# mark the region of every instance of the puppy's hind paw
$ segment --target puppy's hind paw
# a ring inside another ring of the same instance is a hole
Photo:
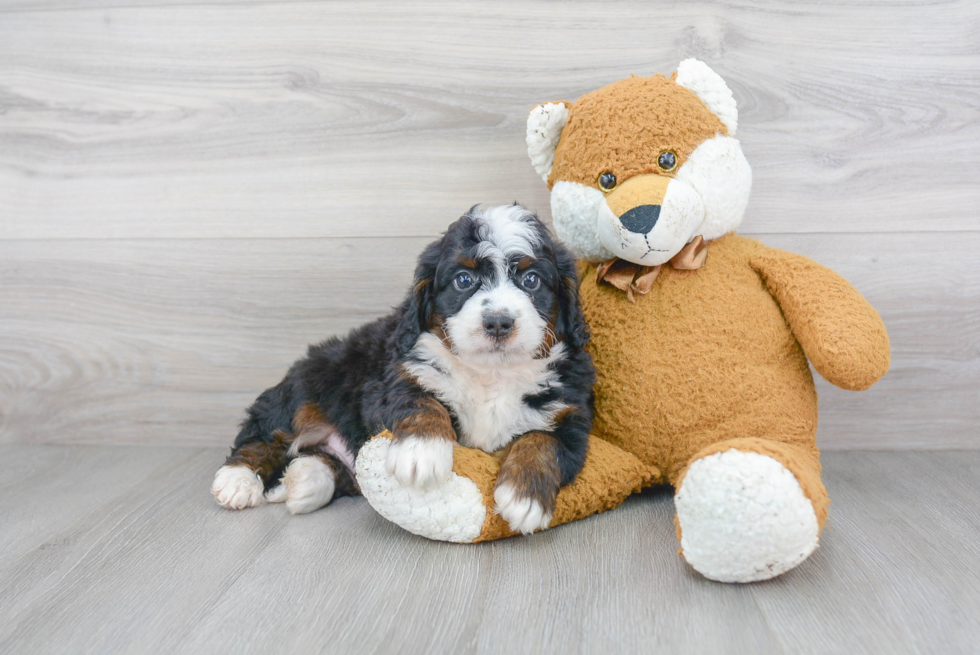
[[[335,492],[336,478],[334,471],[318,457],[299,457],[290,463],[283,477],[283,486],[286,490],[286,497],[285,501],[288,509],[292,514],[304,514],[317,510],[330,502]]]
[[[238,510],[263,504],[263,484],[256,473],[247,467],[239,465],[235,466],[226,466],[221,467],[216,473],[211,489],[216,501],[224,508]]]
[[[496,511],[509,525],[513,531],[526,534],[545,529],[549,526],[552,518],[552,513],[546,510],[540,501],[533,498],[518,495],[514,487],[509,484],[505,483],[497,486],[494,492]]]

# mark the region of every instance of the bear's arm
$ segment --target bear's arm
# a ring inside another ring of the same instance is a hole
[[[833,385],[850,390],[862,390],[868,388],[887,372],[890,362],[890,345],[885,327],[878,313],[853,286],[836,273],[803,256],[771,248],[764,248],[750,259],[750,265],[758,273],[781,308],[796,338],[816,370]]]

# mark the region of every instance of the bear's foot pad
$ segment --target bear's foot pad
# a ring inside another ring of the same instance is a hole
[[[691,464],[675,497],[675,504],[680,531],[682,555],[693,568],[709,579],[724,582],[749,582],[769,579],[791,569],[806,559],[817,546],[819,530],[817,518],[810,500],[805,496],[795,476],[779,462],[768,456],[734,449],[700,458]]]

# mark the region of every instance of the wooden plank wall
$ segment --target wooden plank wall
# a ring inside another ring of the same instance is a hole
[[[632,73],[670,72],[683,57],[701,57],[728,80],[741,106],[739,137],[755,172],[755,189],[742,231],[811,257],[843,273],[880,309],[893,339],[893,369],[876,388],[856,395],[821,384],[821,445],[826,448],[979,448],[980,428],[980,4],[971,0],[932,2],[459,2],[437,3],[207,0],[7,0],[0,8],[0,443],[81,443],[226,444],[247,402],[278,379],[307,343],[347,329],[386,310],[403,295],[419,248],[475,202],[521,201],[548,217],[548,193],[527,162],[523,134],[527,110],[540,101],[571,98]]]

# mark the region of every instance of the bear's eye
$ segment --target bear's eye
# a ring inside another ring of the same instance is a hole
[[[617,183],[616,175],[608,171],[601,174],[598,179],[598,185],[601,190],[605,192],[610,192],[616,187]]]
[[[658,161],[658,165],[660,169],[666,172],[672,171],[677,165],[675,153],[669,151],[665,151],[659,155]]]

